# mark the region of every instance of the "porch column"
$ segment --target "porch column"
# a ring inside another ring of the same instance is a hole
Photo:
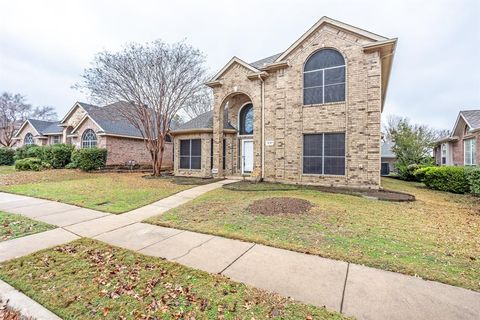
[[[223,145],[223,122],[224,114],[222,102],[222,97],[219,97],[218,94],[214,94],[213,125],[213,160],[212,177],[223,177],[222,155]]]

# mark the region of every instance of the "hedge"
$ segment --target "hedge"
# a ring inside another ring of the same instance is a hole
[[[42,162],[42,160],[38,158],[23,158],[25,159],[20,159],[15,161],[15,168],[16,170],[25,171],[39,171],[44,169],[49,168],[49,164],[44,162]]]
[[[430,167],[418,169],[415,173],[416,177],[425,183],[426,186],[432,189],[456,193],[471,193],[475,195],[480,195],[480,168],[475,168],[455,166],[442,166],[440,167]]]
[[[13,149],[4,147],[1,147],[0,150],[0,165],[10,165],[14,164],[14,158],[15,152]]]
[[[19,160],[27,158],[38,158],[43,162],[48,164],[51,168],[62,168],[66,166],[71,160],[71,155],[74,148],[72,145],[62,144],[54,144],[56,145],[38,146],[34,145],[19,147],[15,152],[15,160]]]
[[[84,171],[89,171],[99,169],[105,167],[107,158],[107,150],[102,148],[87,148],[85,149],[75,149],[72,153],[71,159],[72,163],[68,165],[68,168],[79,168]]]

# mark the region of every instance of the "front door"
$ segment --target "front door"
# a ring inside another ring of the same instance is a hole
[[[253,170],[253,151],[254,153],[253,146],[253,140],[242,140],[242,174],[248,174],[252,172]]]

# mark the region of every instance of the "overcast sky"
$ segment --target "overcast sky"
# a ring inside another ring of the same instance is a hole
[[[0,91],[25,94],[32,105],[49,105],[55,107],[60,117],[77,101],[89,101],[81,93],[71,88],[97,52],[104,50],[116,51],[128,42],[148,42],[159,38],[169,43],[185,40],[205,53],[212,73],[219,70],[234,55],[249,62],[283,51],[324,15],[385,36],[399,38],[383,116],[394,114],[408,117],[415,122],[428,124],[434,127],[451,129],[459,110],[480,109],[480,0],[430,1],[347,1],[303,0],[175,1],[72,0],[48,1],[0,0]]]

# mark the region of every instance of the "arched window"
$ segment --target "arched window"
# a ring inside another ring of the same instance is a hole
[[[82,136],[82,148],[95,148],[97,145],[97,138],[95,133],[92,129],[88,129],[86,130],[85,130]]]
[[[240,111],[239,118],[239,124],[240,134],[243,135],[249,135],[253,134],[253,105],[250,103],[242,107]]]
[[[337,51],[333,49],[322,49],[313,54],[306,62],[304,68],[304,105],[319,104],[334,102],[345,101],[345,61],[342,55]]]
[[[33,139],[33,135],[31,133],[27,133],[24,138],[24,145],[33,145],[34,143]]]

